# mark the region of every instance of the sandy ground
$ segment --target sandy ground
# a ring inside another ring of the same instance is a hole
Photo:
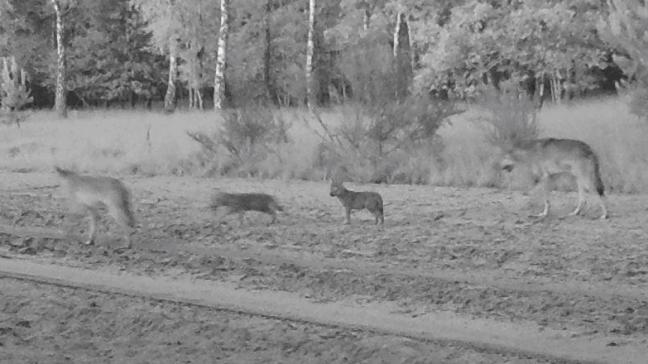
[[[612,195],[608,200],[612,218],[603,222],[592,219],[600,213],[594,207],[583,217],[558,218],[574,208],[575,194],[553,193],[554,215],[542,221],[527,217],[542,207],[529,203],[530,197],[518,192],[478,189],[435,188],[418,186],[348,186],[355,189],[371,189],[381,193],[386,203],[385,227],[373,226],[369,213],[354,213],[352,226],[343,226],[343,211],[338,201],[328,196],[327,183],[181,178],[133,178],[125,180],[134,192],[136,214],[144,226],[135,234],[135,249],[117,253],[110,248],[123,244],[113,223],[108,222],[109,230],[103,230],[97,247],[88,248],[68,240],[0,234],[1,246],[15,253],[36,255],[63,264],[76,264],[88,267],[111,266],[150,275],[172,275],[182,271],[202,278],[236,283],[239,287],[292,292],[317,301],[393,302],[405,313],[449,312],[510,322],[530,323],[583,336],[607,334],[645,343],[648,332],[648,254],[646,225],[648,196]],[[63,217],[63,204],[56,189],[42,187],[59,183],[51,174],[3,174],[0,183],[0,224],[54,229],[71,220]],[[275,225],[267,226],[268,216],[252,213],[241,227],[234,215],[218,225],[206,207],[209,195],[216,189],[231,191],[261,191],[274,194],[288,211]],[[621,341],[608,345],[625,345]]]
[[[25,363],[307,363],[541,363],[545,361],[475,351],[460,346],[438,345],[398,337],[309,325],[186,306],[42,285],[0,278],[0,362],[17,364]]]

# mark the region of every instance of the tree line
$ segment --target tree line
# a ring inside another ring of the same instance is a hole
[[[648,24],[648,5],[641,0],[235,0],[0,0],[0,52],[2,71],[0,93],[3,109],[27,106],[56,108],[62,116],[68,107],[149,106],[160,102],[168,112],[179,106],[191,108],[217,108],[253,103],[320,106],[351,101],[369,104],[404,98],[413,93],[470,100],[488,89],[520,93],[541,102],[615,92],[615,85],[628,81],[644,90],[648,80],[645,64],[646,43],[641,34]]]

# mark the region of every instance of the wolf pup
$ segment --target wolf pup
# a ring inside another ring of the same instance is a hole
[[[510,172],[516,164],[527,164],[538,178],[543,187],[544,201],[544,211],[535,217],[546,217],[550,209],[549,194],[549,182],[553,176],[565,173],[573,175],[576,181],[578,190],[578,202],[576,208],[568,215],[579,215],[585,203],[585,191],[596,191],[596,196],[602,212],[600,218],[605,220],[608,215],[604,200],[604,187],[601,177],[598,157],[590,146],[582,141],[570,139],[543,138],[519,143],[506,150],[500,164],[501,168]]]
[[[356,192],[346,189],[340,181],[333,179],[331,181],[330,192],[330,196],[337,197],[344,207],[346,212],[346,224],[351,224],[350,217],[352,210],[359,210],[366,209],[374,215],[376,224],[384,224],[383,203],[381,195],[375,192]]]
[[[135,220],[131,208],[130,194],[128,190],[120,180],[114,178],[101,176],[92,176],[80,175],[72,171],[57,167],[54,168],[63,181],[62,185],[68,201],[73,209],[87,214],[91,217],[90,224],[89,237],[85,244],[90,245],[94,243],[96,236],[96,229],[99,218],[98,210],[101,206],[105,206],[110,214],[119,225],[126,230],[125,238],[128,249],[131,245],[130,234],[135,226]]]
[[[240,223],[243,224],[244,214],[247,211],[256,211],[268,214],[272,217],[271,223],[276,223],[276,211],[283,211],[283,208],[278,204],[273,196],[262,193],[233,193],[219,192],[214,195],[210,204],[210,208],[216,212],[223,207],[227,211],[224,213],[220,213],[219,216],[221,218],[232,213],[238,213]]]

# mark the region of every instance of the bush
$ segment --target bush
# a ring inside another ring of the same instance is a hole
[[[393,101],[378,105],[365,105],[357,104],[343,109],[344,123],[328,133],[328,137],[323,140],[320,149],[320,163],[326,165],[329,170],[342,169],[348,171],[348,177],[360,182],[387,183],[421,183],[430,174],[421,171],[429,170],[429,157],[435,158],[442,146],[440,138],[437,134],[438,129],[449,116],[458,112],[454,104],[446,102],[434,102],[424,97],[413,97],[400,101]],[[434,154],[415,163],[410,160],[411,155],[418,154],[422,150]],[[319,118],[320,124],[324,123]]]
[[[263,107],[246,107],[229,111],[224,114],[224,120],[219,132],[214,135],[210,136],[200,132],[188,132],[188,136],[202,145],[202,155],[198,158],[201,164],[209,170],[209,174],[228,175],[248,177],[263,175],[270,176],[281,171],[272,171],[262,168],[262,164],[267,163],[269,159],[275,159],[277,164],[281,164],[283,158],[281,145],[289,143],[287,130],[291,127],[280,115],[273,113],[271,109]]]
[[[540,132],[537,120],[537,111],[535,103],[528,97],[520,97],[515,93],[501,93],[494,91],[485,94],[479,102],[479,106],[487,112],[476,119],[484,130],[484,134],[488,142],[492,145],[498,147],[506,148],[510,146],[519,144],[521,142],[537,138]]]

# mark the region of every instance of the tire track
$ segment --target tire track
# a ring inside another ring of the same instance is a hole
[[[492,320],[473,319],[447,313],[432,313],[414,317],[393,313],[394,307],[386,304],[354,305],[347,303],[314,303],[288,293],[265,291],[247,291],[238,289],[232,284],[192,280],[184,278],[170,279],[103,272],[35,263],[27,260],[0,258],[0,277],[24,280],[38,283],[188,305],[206,307],[219,310],[283,320],[405,337],[417,340],[463,345],[471,348],[561,362],[645,363],[648,351],[645,346],[627,339],[607,336],[574,337],[563,331],[539,329],[533,325],[505,323]]]

